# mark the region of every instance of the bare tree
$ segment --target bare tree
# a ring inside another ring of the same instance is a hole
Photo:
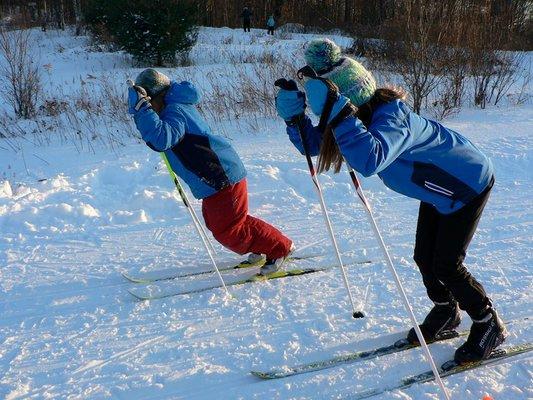
[[[16,115],[22,118],[30,118],[36,115],[37,107],[37,103],[42,94],[41,77],[38,65],[34,59],[35,55],[32,51],[32,32],[28,30],[7,31],[0,28],[0,83],[0,91],[8,103],[11,104]]]
[[[470,72],[473,77],[474,85],[474,103],[484,109],[488,103],[497,104],[518,79],[517,73],[524,60],[524,54],[505,50],[515,48],[520,37],[517,33],[525,27],[526,1],[517,1],[515,2],[495,2],[490,12],[478,12],[475,16],[467,45],[471,51],[470,64]]]
[[[379,42],[369,40],[364,47],[365,53],[375,67],[400,75],[410,94],[413,108],[418,113],[425,104],[432,105],[437,115],[443,117],[452,113],[461,106],[465,92],[465,81],[471,77],[474,88],[474,103],[484,108],[488,102],[498,103],[518,79],[517,73],[524,58],[522,53],[507,50],[523,47],[520,34],[526,25],[524,1],[508,2],[483,2],[456,0],[396,0],[393,15],[382,24],[380,36],[386,40]],[[498,9],[491,8],[490,4],[501,4]]]
[[[76,35],[78,36],[80,35],[82,30],[81,17],[81,9],[80,0],[73,0],[73,9],[75,18],[76,30]]]
[[[412,100],[412,105],[415,112],[420,112],[425,100],[441,83],[450,64],[448,60],[452,53],[446,50],[454,31],[456,22],[452,18],[457,12],[457,7],[460,0],[427,1],[421,0],[404,0],[397,2],[396,7],[399,11],[392,16],[385,24],[384,36],[387,38],[384,44],[368,51],[368,56],[372,59],[373,63],[381,68],[390,70],[401,76]]]

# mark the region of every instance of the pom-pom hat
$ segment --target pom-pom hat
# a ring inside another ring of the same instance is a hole
[[[305,52],[305,57],[306,63],[316,71],[321,77],[328,78],[338,86],[341,93],[350,99],[353,105],[360,106],[370,100],[376,89],[376,81],[372,75],[362,64],[351,58],[342,56],[340,47],[331,40],[323,38],[310,41],[306,47]]]

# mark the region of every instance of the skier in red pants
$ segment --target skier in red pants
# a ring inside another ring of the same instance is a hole
[[[266,262],[260,270],[263,275],[279,270],[287,258],[294,250],[293,242],[277,229],[264,221],[248,215],[248,198],[245,168],[236,152],[226,140],[213,134],[198,112],[196,105],[199,101],[199,93],[191,83],[171,81],[167,76],[153,69],[146,69],[135,79],[135,85],[145,88],[147,95],[134,88],[129,88],[129,110],[143,139],[153,151],[164,152],[174,172],[188,184],[195,198],[202,199],[202,211],[206,225],[220,243],[229,249],[239,254],[252,253],[249,258],[254,263],[262,253],[266,256]]]
[[[237,183],[215,194],[204,199],[202,205],[202,212],[206,225],[220,243],[239,254],[249,252],[267,254],[267,260],[283,259],[287,254],[287,250],[291,248],[292,243],[276,229],[262,220],[248,214],[248,196],[246,178]],[[272,273],[272,266],[268,268]]]

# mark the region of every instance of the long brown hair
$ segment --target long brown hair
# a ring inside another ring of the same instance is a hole
[[[353,106],[350,113],[358,117],[367,128],[371,121],[373,112],[379,105],[390,102],[397,99],[404,100],[406,97],[406,93],[403,89],[394,87],[384,87],[376,90],[373,96],[369,101],[358,108]],[[322,139],[318,159],[318,173],[329,171],[332,165],[335,173],[339,173],[344,159],[336,142],[331,126],[328,123],[322,135]]]

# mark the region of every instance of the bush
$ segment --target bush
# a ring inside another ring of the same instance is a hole
[[[525,54],[506,51],[520,45],[517,39],[526,26],[526,15],[525,0],[511,2],[493,3],[493,8],[488,9],[479,3],[457,0],[401,0],[397,11],[383,22],[378,33],[382,40],[359,40],[354,49],[358,54],[364,54],[375,69],[399,75],[411,96],[414,112],[420,112],[423,107],[432,104],[439,118],[449,115],[460,108],[465,94],[468,80],[473,81],[474,103],[483,108],[489,103],[496,104],[504,97],[519,78],[517,71],[521,69]]]
[[[22,118],[32,118],[35,114],[37,110],[37,104],[42,94],[41,76],[39,68],[39,63],[35,61],[35,56],[32,45],[34,39],[31,30],[18,30],[8,32],[0,27],[0,93],[13,108],[15,115]]]
[[[130,54],[140,63],[159,66],[175,62],[177,51],[183,59],[195,42],[197,34],[196,23],[196,6],[191,2],[180,0],[116,0],[111,2],[107,0],[90,0],[85,12],[85,20],[91,32],[98,41],[105,42],[111,41]]]

